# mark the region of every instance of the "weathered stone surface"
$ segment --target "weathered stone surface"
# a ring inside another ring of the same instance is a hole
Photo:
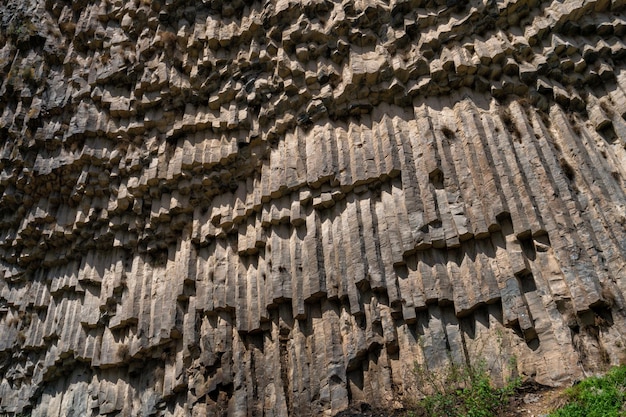
[[[34,416],[135,415],[330,416],[362,401],[387,406],[415,394],[412,367],[415,360],[437,370],[449,363],[485,358],[497,381],[513,373],[555,386],[622,361],[626,334],[626,129],[625,6],[623,1],[326,1],[80,1],[8,0],[0,10],[0,416],[30,412]],[[505,359],[515,357],[515,370]]]

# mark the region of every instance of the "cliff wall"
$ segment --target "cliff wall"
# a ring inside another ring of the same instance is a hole
[[[415,395],[415,361],[435,371],[450,364],[485,359],[496,382],[515,375],[556,386],[623,361],[626,350],[626,90],[625,1],[455,0],[159,1],[26,1],[8,0],[0,9],[0,415],[67,416],[108,415],[139,416],[283,416],[332,415],[360,402],[393,407]]]

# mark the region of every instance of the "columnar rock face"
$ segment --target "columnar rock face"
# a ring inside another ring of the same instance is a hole
[[[555,386],[622,361],[626,348],[626,64],[626,15],[624,1],[452,0],[293,0],[29,1],[8,0],[0,8],[0,415],[67,416],[110,415],[139,416],[282,416],[331,415],[362,402],[393,407],[415,395],[415,361],[435,371],[451,364],[485,359],[496,382],[515,374]]]

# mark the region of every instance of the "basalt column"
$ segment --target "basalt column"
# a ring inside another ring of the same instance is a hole
[[[415,362],[435,372],[451,365],[485,360],[495,383],[516,375],[547,385],[561,385],[626,359],[626,9],[624,0],[543,1],[539,0],[233,0],[5,0],[0,7],[0,415],[65,416],[329,416],[362,403],[392,407],[417,396]]]

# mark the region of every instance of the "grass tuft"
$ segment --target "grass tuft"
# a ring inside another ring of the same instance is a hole
[[[550,414],[549,417],[616,417],[624,415],[624,404],[626,400],[626,366],[621,366],[611,369],[604,377],[591,377],[568,389],[566,393],[569,399],[569,403]]]
[[[449,365],[443,372],[436,374],[419,364],[414,365],[418,388],[425,397],[419,401],[416,408],[422,410],[422,415],[431,416],[443,416],[490,417],[495,416],[508,405],[509,399],[515,392],[521,382],[519,378],[514,378],[503,387],[499,388],[492,386],[488,371],[484,360],[472,366],[468,365]]]

